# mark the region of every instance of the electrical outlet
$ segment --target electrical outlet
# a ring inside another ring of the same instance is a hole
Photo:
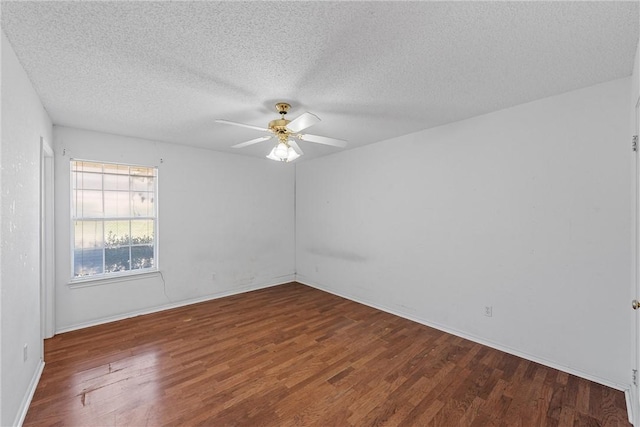
[[[212,273],[211,277],[213,282],[214,281],[216,280],[216,273]]]
[[[492,306],[485,306],[485,310],[484,315],[487,317],[492,317]]]
[[[28,344],[24,344],[23,351],[23,360],[25,363],[28,359]]]

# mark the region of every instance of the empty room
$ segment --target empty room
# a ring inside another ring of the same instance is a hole
[[[640,426],[640,321],[638,131],[640,124],[639,43],[640,1],[567,2],[203,1],[1,1],[0,426]]]

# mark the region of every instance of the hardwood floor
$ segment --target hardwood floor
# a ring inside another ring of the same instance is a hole
[[[302,285],[293,283],[58,335],[44,343],[46,366],[26,418],[24,426],[181,426],[186,425],[237,426],[397,426],[628,426],[624,393]]]

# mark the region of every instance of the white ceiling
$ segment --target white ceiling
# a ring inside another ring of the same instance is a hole
[[[258,132],[214,123],[219,118],[261,126],[278,117],[273,106],[278,100],[292,103],[290,119],[307,110],[323,119],[308,132],[349,140],[348,149],[621,77],[630,76],[638,37],[638,2],[150,2],[2,2],[2,27],[55,124],[264,157],[272,146],[269,142],[238,150],[229,146],[263,135]],[[337,152],[336,148],[300,141],[306,159]]]

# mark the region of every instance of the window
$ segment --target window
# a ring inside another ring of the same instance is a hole
[[[157,167],[150,167],[77,160],[71,160],[72,202],[71,210],[72,234],[72,279],[98,278],[138,273],[157,269]]]

